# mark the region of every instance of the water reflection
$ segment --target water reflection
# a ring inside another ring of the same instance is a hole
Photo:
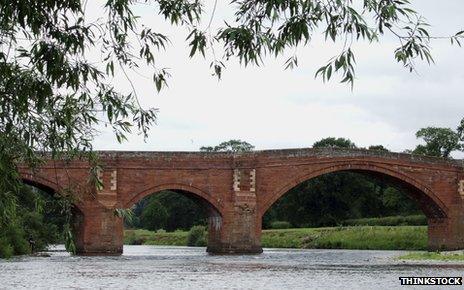
[[[50,257],[19,257],[8,261],[0,260],[0,288],[78,289],[110,288],[121,289],[139,289],[143,288],[162,289],[196,289],[200,288],[207,289],[227,288],[244,289],[286,289],[329,288],[400,288],[398,276],[463,276],[464,264],[453,265],[442,263],[417,263],[413,265],[399,261],[393,258],[403,253],[394,251],[319,250],[286,250],[266,249],[262,255],[242,255],[226,256],[208,255],[203,248],[146,246],[125,246],[123,257],[85,257],[71,256],[57,248],[50,252]]]

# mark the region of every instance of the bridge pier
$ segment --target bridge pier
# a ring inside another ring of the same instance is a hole
[[[120,255],[123,251],[123,223],[122,219],[114,215],[114,211],[111,209],[107,209],[96,203],[85,208],[83,215],[76,216],[73,223],[74,229],[76,250],[76,254],[81,255]]]
[[[261,224],[257,218],[256,213],[256,204],[240,203],[235,205],[233,210],[229,212],[224,216],[220,231],[209,230],[209,238],[207,251],[212,254],[257,254],[262,253],[261,240],[260,242]]]

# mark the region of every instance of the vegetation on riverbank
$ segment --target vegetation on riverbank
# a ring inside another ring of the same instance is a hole
[[[36,188],[28,186],[22,186],[20,192],[15,201],[15,211],[8,213],[9,222],[0,223],[0,258],[9,258],[14,255],[30,254],[31,252],[43,250],[50,244],[64,242],[65,238],[65,232],[70,234],[69,223],[67,219],[71,215],[64,212],[65,207],[70,210],[66,199],[62,198],[54,197]],[[0,199],[0,210],[2,201]]]
[[[262,239],[262,246],[269,248],[309,248],[332,249],[406,250],[427,250],[427,226],[357,226],[355,227],[310,228],[263,230]],[[166,232],[153,232],[145,230],[126,230],[125,235],[125,244],[166,245],[183,246],[187,246],[188,232],[184,231]]]
[[[464,261],[464,252],[414,252],[398,257],[398,259],[403,260],[424,260],[445,261]]]
[[[389,216],[373,218],[369,218],[351,219],[346,220],[341,223],[344,226],[405,226],[407,225],[412,226],[416,226],[427,225],[427,219],[425,215],[409,215],[407,216]]]

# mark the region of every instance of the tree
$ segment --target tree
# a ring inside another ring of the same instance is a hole
[[[416,132],[416,138],[422,138],[426,144],[417,146],[412,153],[414,154],[432,156],[440,157],[449,158],[451,153],[454,151],[463,149],[463,145],[458,141],[460,141],[460,137],[458,132],[456,132],[449,128],[427,127],[428,128],[423,128]]]
[[[133,211],[133,223],[126,222],[126,226],[133,228],[146,228],[146,221],[142,218],[152,206],[151,204],[156,203],[155,207],[162,206],[162,211],[166,211],[166,219],[163,218],[163,228],[167,231],[184,230],[188,230],[195,225],[203,225],[207,223],[208,216],[201,202],[196,201],[188,196],[189,195],[171,191],[163,191],[153,195],[146,197],[135,204]]]
[[[348,139],[342,138],[327,137],[322,139],[318,141],[313,144],[313,148],[356,148],[356,146],[352,141]]]
[[[165,229],[168,217],[168,213],[165,207],[157,200],[152,200],[154,201],[149,202],[147,206],[143,211],[141,215],[140,222],[142,227],[149,230],[156,231],[160,229]]]
[[[210,146],[204,147],[204,146],[200,148],[200,151],[207,152],[248,152],[253,150],[254,146],[249,143],[245,141],[232,139],[232,140],[227,141],[223,142],[216,146]]]
[[[367,148],[370,150],[375,150],[385,152],[389,152],[389,150],[382,145],[372,145]]]
[[[460,141],[464,142],[464,117],[461,121],[459,127],[458,125],[457,131]]]

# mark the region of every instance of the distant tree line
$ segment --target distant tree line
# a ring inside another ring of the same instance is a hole
[[[133,209],[133,215],[131,221],[126,221],[126,227],[133,228],[142,228],[154,231],[162,229],[168,231],[173,231],[178,229],[187,230],[196,225],[206,225],[207,219],[207,215],[204,208],[200,206],[197,202],[191,199],[187,196],[173,191],[164,191],[148,196],[136,203]]]

